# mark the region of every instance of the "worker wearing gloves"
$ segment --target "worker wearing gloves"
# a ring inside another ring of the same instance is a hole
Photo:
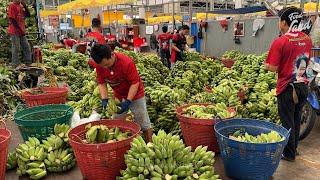
[[[31,65],[32,61],[31,56],[31,51],[30,46],[26,37],[25,23],[25,19],[26,17],[30,17],[30,13],[24,0],[13,0],[13,2],[9,3],[8,10],[7,9],[9,23],[8,28],[8,33],[10,37],[12,44],[12,60],[11,64],[15,67],[19,65],[19,53],[22,48],[23,56],[26,65]]]
[[[273,71],[278,73],[278,77],[276,89],[279,114],[282,125],[287,129],[291,129],[289,141],[284,150],[283,155],[283,160],[294,161],[297,154],[297,150],[299,138],[301,113],[303,107],[306,102],[308,93],[306,70],[309,61],[312,45],[310,37],[297,29],[303,17],[301,10],[295,7],[289,7],[279,11],[280,20],[279,25],[282,35],[273,41],[267,58],[265,63],[266,69]]]
[[[93,46],[91,52],[91,56],[98,65],[96,68],[97,77],[97,81],[99,85],[100,94],[102,99],[102,106],[107,108],[108,104],[108,92],[106,84],[107,82],[113,90],[114,96],[121,101],[120,107],[120,111],[113,117],[116,119],[124,119],[128,111],[131,110],[134,116],[134,120],[140,125],[143,132],[148,142],[150,142],[152,137],[152,132],[151,125],[149,117],[147,110],[144,92],[144,88],[143,83],[139,75],[136,67],[132,59],[125,55],[124,54],[112,52],[110,46],[97,44]]]

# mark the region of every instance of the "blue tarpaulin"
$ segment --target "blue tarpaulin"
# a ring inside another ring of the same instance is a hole
[[[266,7],[262,6],[255,6],[251,7],[248,7],[235,9],[225,10],[212,11],[208,13],[221,14],[243,14],[259,12],[263,11],[267,11],[268,9]]]

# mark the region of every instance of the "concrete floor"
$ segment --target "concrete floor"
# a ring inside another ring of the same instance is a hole
[[[319,119],[311,134],[303,141],[300,143],[299,148],[300,155],[295,162],[291,162],[281,161],[279,166],[276,172],[273,177],[274,180],[320,180],[320,119]],[[44,179],[49,180],[81,180],[82,176],[79,168],[75,167],[74,169],[68,172],[61,174],[50,174]],[[17,144],[22,142],[22,138],[19,132],[17,127],[13,121],[7,121],[7,127],[12,131],[12,137],[10,145],[10,150],[13,150],[17,145]],[[217,155],[215,165],[216,172],[220,175],[221,179],[226,180],[230,179],[225,175],[221,158]],[[19,177],[16,174],[14,169],[6,173],[6,180],[29,179],[25,177]]]

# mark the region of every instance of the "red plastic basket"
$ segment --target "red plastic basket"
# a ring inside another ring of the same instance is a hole
[[[36,94],[38,95],[33,94],[28,91],[23,92],[22,97],[26,103],[27,106],[30,107],[42,105],[53,104],[63,104],[66,102],[68,91],[67,87],[44,87],[42,88],[35,88],[32,90],[39,90],[39,89],[45,92],[46,93],[40,94]]]
[[[223,58],[221,59],[223,60],[221,60],[225,67],[230,68],[234,65],[235,61],[233,59]]]
[[[139,125],[135,123],[122,120],[101,120],[99,121],[91,122],[92,125],[97,125],[101,124],[105,125],[110,128],[118,127],[120,130],[129,131],[131,132],[132,136],[125,140],[112,143],[90,144],[85,144],[81,141],[86,138],[85,137],[86,132],[85,127],[88,123],[78,126],[72,129],[69,133],[69,141],[72,148],[75,154],[76,159],[84,179],[93,180],[107,180],[116,179],[116,176],[120,176],[120,170],[127,168],[125,164],[124,157],[125,153],[130,149],[130,144],[135,137],[139,134],[141,129]]]
[[[182,114],[184,109],[192,105],[200,105],[204,106],[213,105],[211,104],[196,103],[194,104],[190,104],[181,106],[176,109],[177,117],[179,120],[183,138],[187,146],[191,146],[193,150],[197,147],[201,145],[206,146],[208,146],[208,150],[216,152],[219,152],[219,145],[218,145],[214,130],[214,126],[217,120],[213,119],[196,119],[191,117],[187,117]],[[228,108],[229,112],[233,112],[234,113],[236,112],[234,108]]]
[[[8,151],[9,143],[11,135],[11,132],[7,129],[4,121],[0,121],[0,125],[3,124],[4,128],[0,128],[0,180],[4,180],[5,178],[6,165],[7,161]]]

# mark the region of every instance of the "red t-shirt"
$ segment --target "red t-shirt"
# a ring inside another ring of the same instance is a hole
[[[144,42],[142,38],[138,37],[134,37],[133,40],[134,47],[140,47]]]
[[[158,36],[158,40],[160,45],[160,48],[165,50],[169,50],[170,44],[170,40],[172,39],[172,35],[168,33],[163,33]]]
[[[114,41],[116,38],[116,36],[112,35],[108,35],[105,37],[109,40],[107,41]]]
[[[85,37],[86,38],[90,41],[93,40],[99,43],[100,44],[105,45],[106,43],[104,36],[99,32],[90,32],[86,34]]]
[[[306,68],[309,62],[310,55],[312,46],[312,42],[309,36],[301,32],[293,32],[291,33],[287,33],[278,38],[274,40],[269,51],[269,53],[265,63],[274,66],[278,67],[278,77],[276,91],[277,95],[284,91],[288,85],[288,84],[292,83],[307,82],[306,72]]]
[[[72,48],[76,43],[77,45],[77,41],[73,39],[65,39],[64,42],[65,46]]]
[[[144,88],[143,83],[139,75],[136,67],[132,59],[125,55],[120,53],[115,53],[116,59],[115,63],[112,68],[106,68],[99,65],[96,68],[97,78],[97,82],[100,84],[108,83],[111,87],[113,89],[114,95],[117,99],[121,100],[127,98],[130,86],[139,82],[139,87],[136,95],[133,100],[141,99],[144,95]]]
[[[9,3],[8,10],[7,9],[8,15],[8,17],[11,18],[15,19],[18,24],[20,28],[20,30],[19,30],[14,26],[12,22],[9,21],[8,30],[8,34],[11,35],[24,35],[25,33],[25,11],[23,6],[19,3],[15,3],[11,2],[13,3]]]

